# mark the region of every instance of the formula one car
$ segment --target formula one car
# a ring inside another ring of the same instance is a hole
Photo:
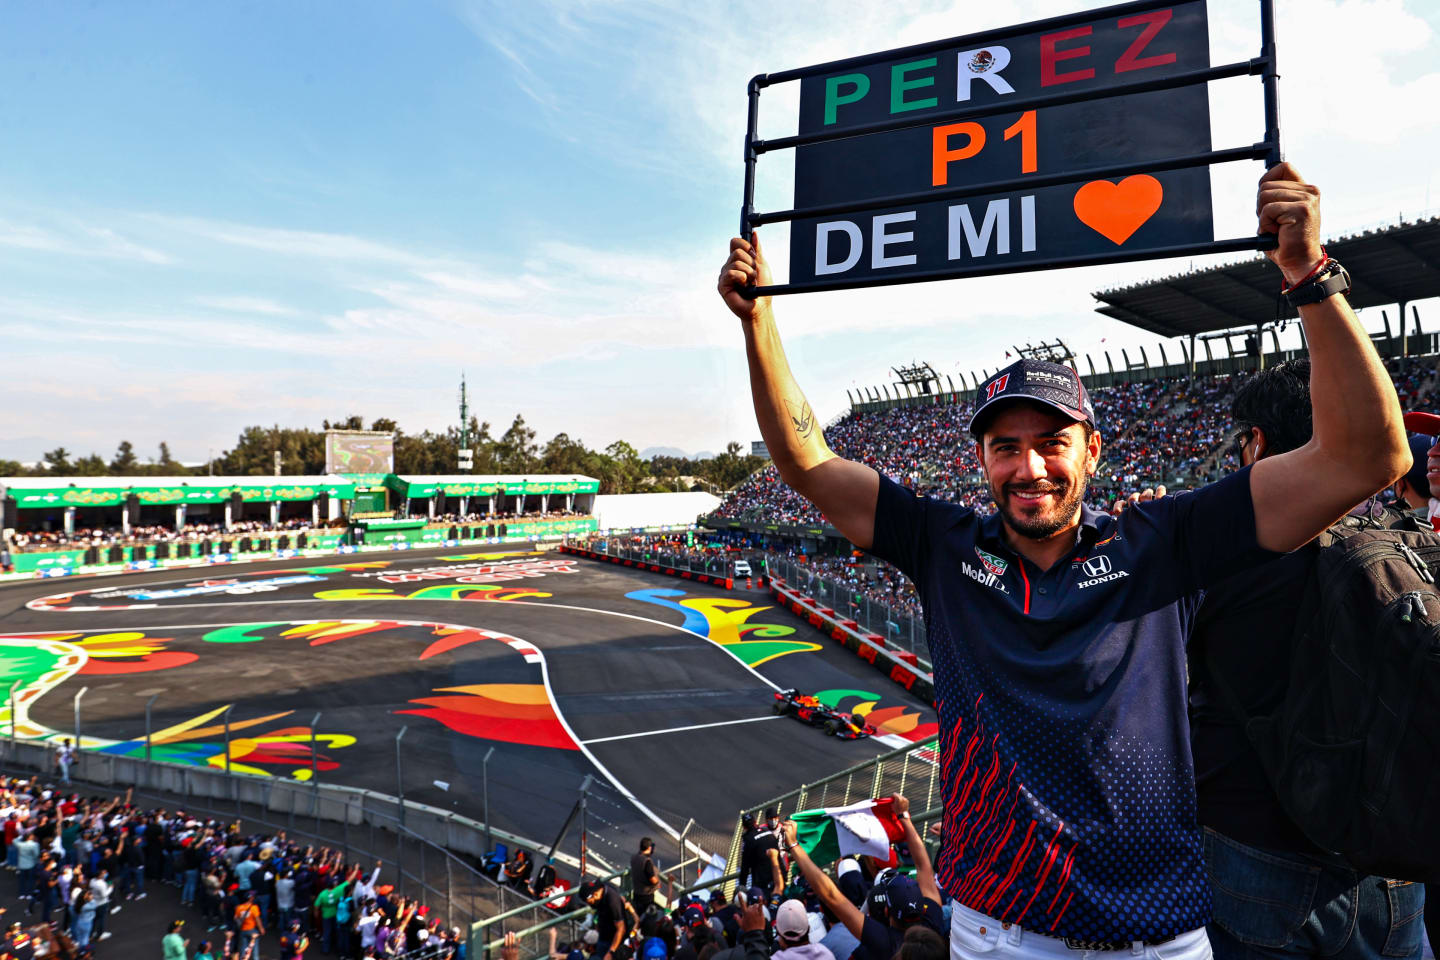
[[[775,701],[771,708],[776,715],[789,715],[807,724],[821,728],[828,734],[847,740],[863,739],[873,735],[878,732],[861,717],[829,707],[813,696],[799,694],[796,689],[787,689],[774,694]]]

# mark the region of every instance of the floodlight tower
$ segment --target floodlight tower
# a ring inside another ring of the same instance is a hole
[[[1058,364],[1069,365],[1073,368],[1075,356],[1072,350],[1062,340],[1058,339],[1053,343],[1042,342],[1039,346],[1028,343],[1023,347],[1013,346],[1016,355],[1025,359],[1041,360]]]
[[[913,389],[915,395],[929,395],[940,392],[940,377],[927,362],[923,363],[917,362],[909,366],[896,367],[892,369],[900,384],[905,387],[907,394]]]
[[[462,371],[462,378],[459,397],[460,429],[460,444],[457,453],[458,469],[464,472],[473,470],[473,451],[470,447],[469,424],[469,414],[466,382]]]

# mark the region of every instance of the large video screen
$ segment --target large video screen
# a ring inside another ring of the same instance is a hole
[[[390,433],[354,431],[327,431],[325,444],[326,472],[340,474],[363,473],[384,474],[394,472],[394,436]]]

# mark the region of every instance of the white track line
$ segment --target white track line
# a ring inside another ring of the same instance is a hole
[[[701,729],[780,719],[777,715],[766,716],[685,726],[591,739],[582,742],[586,745],[631,739]]]

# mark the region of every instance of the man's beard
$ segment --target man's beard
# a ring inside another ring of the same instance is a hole
[[[1038,541],[1048,539],[1074,522],[1075,515],[1088,486],[1088,477],[1082,474],[1077,485],[1066,481],[1043,481],[1037,484],[1009,484],[1002,490],[997,489],[994,484],[990,484],[990,493],[1006,524],[1022,537]],[[1050,492],[1055,501],[1055,506],[1049,513],[1025,516],[1010,508],[1005,491]]]

